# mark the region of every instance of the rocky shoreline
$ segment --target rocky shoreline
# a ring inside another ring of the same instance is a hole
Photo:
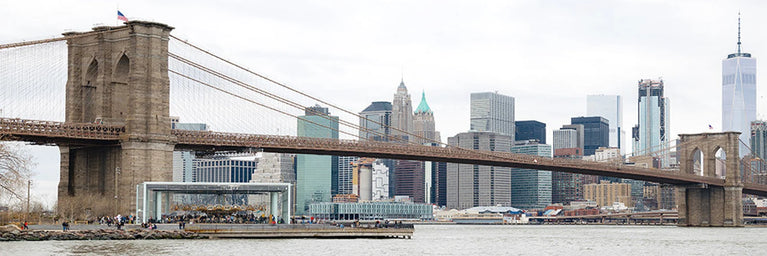
[[[106,230],[102,229],[96,230],[56,231],[38,230],[30,230],[24,231],[16,229],[14,230],[4,230],[0,231],[0,241],[35,241],[58,240],[140,240],[145,239],[149,240],[154,239],[193,239],[208,238],[205,236],[201,236],[195,233],[181,230],[168,231],[164,230],[148,230],[142,229],[120,230]]]

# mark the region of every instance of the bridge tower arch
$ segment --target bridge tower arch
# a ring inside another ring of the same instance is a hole
[[[738,137],[741,132],[723,132],[721,133],[681,134],[679,143],[678,151],[681,172],[709,177],[719,177],[716,172],[717,167],[716,154],[719,150],[723,150],[725,157],[723,166],[726,171],[724,177],[724,186],[703,186],[699,185],[677,186],[677,193],[676,198],[679,215],[678,226],[724,226],[728,227],[743,226],[742,195],[743,185],[740,179],[739,166],[739,142]],[[702,173],[696,173],[694,169],[696,150],[703,152],[703,168]]]
[[[68,48],[68,77],[66,87],[66,107],[65,122],[80,123],[101,123],[125,126],[125,133],[116,145],[85,145],[73,143],[60,145],[61,159],[61,176],[59,186],[59,210],[64,212],[90,210],[92,214],[127,214],[135,210],[135,190],[137,184],[147,181],[171,181],[172,154],[176,139],[171,135],[169,111],[168,44],[171,27],[160,23],[140,21],[131,21],[122,26],[107,26],[95,27],[92,32],[66,32]]]

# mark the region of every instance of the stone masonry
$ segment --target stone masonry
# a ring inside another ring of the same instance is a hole
[[[60,145],[61,159],[61,176],[59,186],[59,210],[63,212],[88,211],[93,215],[107,214],[111,215],[132,213],[135,209],[136,184],[147,181],[172,181],[172,154],[176,138],[171,135],[169,109],[168,47],[169,33],[173,28],[164,24],[140,21],[129,21],[124,26],[110,27],[96,27],[90,32],[74,32],[63,34],[67,36],[76,36],[68,39],[68,80],[66,86],[66,122],[81,123],[97,123],[125,125],[126,131],[118,145],[86,146],[72,144]]]
[[[743,186],[740,179],[739,168],[739,145],[738,140],[739,132],[725,132],[721,133],[685,134],[680,135],[678,151],[680,162],[680,171],[682,172],[710,177],[717,177],[716,170],[716,152],[721,148],[726,154],[725,167],[725,183],[723,187],[693,185],[689,186],[677,186],[677,205],[679,216],[678,225],[698,227],[706,226],[721,227],[734,227],[743,226],[742,194]],[[698,174],[695,170],[695,155],[701,154],[702,168]]]

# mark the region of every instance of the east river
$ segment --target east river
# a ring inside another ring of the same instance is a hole
[[[503,226],[419,225],[412,239],[270,239],[171,240],[85,241],[0,242],[0,255],[218,255],[431,255],[767,255],[767,228],[748,227],[744,228],[684,228],[669,226],[559,226],[552,225],[532,226]]]

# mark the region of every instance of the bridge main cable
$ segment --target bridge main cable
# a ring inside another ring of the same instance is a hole
[[[91,31],[93,32],[77,33],[68,33],[61,37],[57,37],[45,39],[19,42],[4,44],[0,44],[0,50],[28,46],[56,42],[71,39],[89,36],[98,33],[105,32],[103,31]],[[114,27],[108,30],[112,31],[116,30],[120,30],[127,29],[127,26],[123,26],[119,27]]]
[[[351,115],[356,116],[374,123],[382,124],[374,120],[370,120],[350,111],[339,107],[333,104],[297,90],[291,87],[250,70],[205,50],[177,37],[170,35],[170,37],[179,41],[195,49],[242,70],[296,93],[340,110]],[[175,54],[169,53],[171,57],[201,70],[219,77],[253,91],[254,87],[193,62]],[[437,144],[455,148],[462,151],[470,151],[475,153],[508,159],[509,154],[498,154],[501,152],[485,152],[461,148],[448,145],[439,141],[429,140]],[[267,92],[256,92],[292,106],[303,108],[300,104],[282,98]],[[395,126],[390,128],[413,136],[419,138],[430,140],[420,136],[398,129]],[[653,152],[669,151],[671,147],[662,147],[661,149]],[[580,160],[572,164],[585,164],[588,162]],[[352,136],[362,139],[367,139],[357,135]],[[357,128],[350,126],[350,127],[361,130],[361,127]],[[417,145],[421,145],[413,142],[409,142]],[[572,162],[566,160],[562,162]],[[287,114],[294,117],[297,116]],[[212,85],[206,85],[210,87]],[[256,88],[255,90],[261,90]],[[681,146],[679,144],[675,146]],[[281,98],[278,99],[273,97]]]
[[[260,106],[294,118],[298,118],[298,116],[288,113],[262,103],[257,102],[255,101],[233,93],[196,79],[193,78],[176,71],[169,69],[168,71],[172,73],[195,82],[202,84],[209,87],[213,89],[229,95],[249,102]],[[333,129],[333,128],[314,122],[310,120],[303,120],[312,124],[317,125],[324,128]],[[338,130],[341,133],[348,135],[359,137],[359,135],[357,135],[342,131]]]
[[[307,109],[302,105],[298,103],[255,87],[251,85],[201,65],[197,63],[169,52],[170,57],[175,59],[200,70],[208,73],[246,89],[260,94],[298,109],[301,110],[306,110],[316,114],[321,117],[330,120],[329,116],[321,114],[311,109]],[[277,112],[290,116],[294,118],[299,118],[296,116],[259,103],[255,102],[225,90],[192,78],[175,71],[171,71],[175,74],[182,76],[182,77],[207,86],[215,89],[219,91],[230,95],[253,103]],[[366,128],[363,128],[358,125],[345,120],[339,119],[338,122],[353,129],[362,130],[380,135],[386,135],[379,132]],[[349,135],[349,133],[338,130],[334,128],[326,127],[340,132]],[[367,139],[357,135],[353,136],[362,139]]]

